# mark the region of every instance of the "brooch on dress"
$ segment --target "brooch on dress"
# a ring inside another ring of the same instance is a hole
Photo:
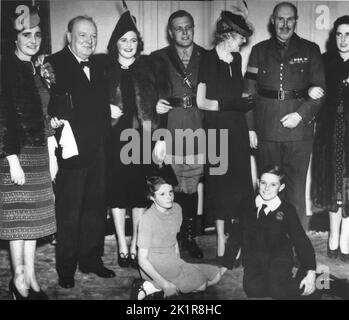
[[[278,211],[276,214],[276,220],[282,221],[284,218],[284,213],[282,211]]]

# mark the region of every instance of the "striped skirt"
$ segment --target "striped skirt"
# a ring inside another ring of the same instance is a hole
[[[25,147],[19,156],[19,160],[25,175],[26,183],[22,186],[18,186],[11,182],[10,171],[9,165],[7,159],[0,159],[0,239],[5,240],[29,240],[38,239],[47,236],[56,232],[56,225],[54,205],[54,198],[49,168],[49,159],[47,147]]]

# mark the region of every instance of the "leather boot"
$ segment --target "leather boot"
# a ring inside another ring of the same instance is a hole
[[[203,257],[203,253],[201,249],[198,246],[195,240],[195,236],[194,219],[188,219],[187,224],[187,232],[186,247],[190,256],[193,258],[197,258],[202,259]]]

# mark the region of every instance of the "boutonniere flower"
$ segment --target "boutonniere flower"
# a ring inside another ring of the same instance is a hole
[[[282,211],[278,211],[276,214],[276,220],[282,221],[284,218],[284,213]]]
[[[37,59],[35,63],[35,67],[39,68],[40,74],[45,83],[48,88],[51,88],[52,84],[56,83],[55,82],[55,75],[54,70],[52,66],[49,62],[45,63],[44,62],[46,55],[40,55]]]

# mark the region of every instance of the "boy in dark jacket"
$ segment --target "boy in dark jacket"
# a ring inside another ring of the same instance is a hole
[[[243,235],[243,262],[244,268],[243,287],[248,297],[263,297],[270,296],[275,299],[294,299],[303,296],[309,296],[315,292],[316,264],[314,249],[301,224],[294,206],[280,199],[278,195],[285,187],[284,176],[279,166],[271,166],[262,171],[259,182],[259,193],[255,201],[255,209],[248,210],[243,219],[244,230]],[[292,270],[294,265],[293,252],[293,246],[301,265],[297,278],[293,278]]]

